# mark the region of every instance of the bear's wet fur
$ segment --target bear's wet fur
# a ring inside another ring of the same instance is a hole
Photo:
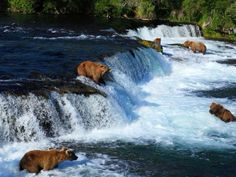
[[[236,119],[234,115],[228,110],[226,109],[221,105],[213,102],[210,106],[210,108],[209,112],[219,118],[223,121],[227,123],[228,122],[236,121]]]
[[[190,41],[188,40],[184,42],[183,45],[183,46],[191,49],[194,53],[199,52],[205,54],[207,49],[204,43],[195,41]]]
[[[19,166],[19,170],[24,170],[24,169],[31,173],[38,173],[42,170],[49,171],[47,170],[51,170],[54,168],[61,162],[67,160],[71,160],[69,161],[75,160],[78,158],[72,150],[64,147],[60,149],[36,150],[33,150],[28,152],[24,155],[20,161]]]
[[[111,69],[107,66],[103,64],[90,61],[84,61],[77,66],[76,70],[78,75],[87,77],[91,79],[96,83],[98,84],[100,83],[104,83],[103,79],[102,78],[104,74],[111,71]]]

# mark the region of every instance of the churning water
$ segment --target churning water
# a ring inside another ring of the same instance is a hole
[[[126,34],[119,35],[113,30],[100,30],[96,33],[88,34],[75,29],[65,29],[49,26],[42,28],[22,27],[15,24],[1,24],[0,35],[1,72],[4,76],[1,81],[1,87],[7,87],[0,95],[0,108],[1,112],[0,125],[0,176],[34,176],[18,170],[18,163],[23,154],[29,150],[65,145],[75,149],[79,159],[74,162],[63,162],[58,168],[48,172],[42,172],[38,176],[167,176],[233,176],[235,172],[234,164],[236,157],[236,123],[230,123],[226,124],[209,114],[209,105],[214,101],[222,104],[235,113],[236,68],[234,64],[236,57],[236,44],[207,40],[202,37],[198,27],[191,25],[186,25],[170,27],[165,25],[160,25],[155,28],[142,27],[135,30],[128,30]],[[106,93],[107,97],[97,94],[87,96],[70,93],[62,94],[51,90],[46,97],[29,91],[26,94],[11,94],[11,83],[25,80],[29,82],[37,80],[56,80],[64,79],[64,75],[68,78],[80,81]],[[105,85],[97,85],[88,79],[69,74],[75,65],[89,57],[102,58],[102,62],[112,68],[112,72],[108,78]],[[134,36],[151,41],[157,37],[161,37],[163,46],[163,55],[151,49],[141,47],[132,40]],[[194,53],[175,44],[183,43],[187,38],[204,42],[208,48],[205,55]],[[31,70],[35,70],[39,73],[36,78],[32,78]],[[19,55],[26,58],[21,60]],[[9,59],[10,63],[5,59]]]

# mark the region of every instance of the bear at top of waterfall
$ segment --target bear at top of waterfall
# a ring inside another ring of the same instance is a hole
[[[226,109],[221,105],[213,102],[210,106],[210,108],[209,112],[212,114],[213,114],[222,120],[222,121],[227,122],[236,121],[236,119],[234,115],[228,110]]]
[[[19,165],[19,169],[22,170],[26,169],[28,172],[33,173],[38,173],[42,170],[48,171],[54,168],[61,162],[67,160],[71,160],[69,161],[76,160],[78,158],[72,150],[64,147],[60,149],[39,150],[33,150],[28,152],[24,155],[20,161]]]
[[[77,66],[76,70],[78,75],[87,77],[91,79],[96,83],[98,84],[100,83],[104,83],[103,78],[102,78],[104,74],[111,71],[111,69],[107,66],[103,64],[90,61],[84,61]]]
[[[204,43],[196,41],[190,41],[188,40],[184,42],[183,45],[183,46],[191,49],[194,53],[199,52],[205,54],[207,49]]]

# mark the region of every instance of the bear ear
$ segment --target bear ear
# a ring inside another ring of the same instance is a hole
[[[211,105],[216,105],[216,103],[214,102],[212,102]]]
[[[67,156],[68,154],[69,156],[70,151],[68,150],[65,151]]]
[[[65,151],[69,149],[63,146],[61,149],[61,151]]]
[[[73,150],[71,149],[67,149],[66,152],[67,155],[71,155],[69,154],[73,152]]]

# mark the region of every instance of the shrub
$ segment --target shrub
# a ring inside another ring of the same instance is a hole
[[[97,15],[107,16],[116,17],[120,17],[122,14],[122,9],[123,11],[122,4],[122,0],[98,0],[95,2],[94,9],[94,13]]]
[[[236,2],[235,2],[229,6],[226,10],[226,14],[235,24],[236,22]]]
[[[53,14],[57,12],[56,3],[55,1],[51,2],[53,1],[47,0],[43,3],[43,13],[49,14]]]
[[[136,16],[139,18],[153,19],[156,18],[155,9],[155,5],[153,4],[152,3],[150,0],[140,0],[140,2],[137,7],[136,10]]]
[[[30,13],[34,13],[34,11],[35,13],[34,6],[36,2],[36,0],[8,0],[8,4],[10,9],[10,11],[15,12]]]

